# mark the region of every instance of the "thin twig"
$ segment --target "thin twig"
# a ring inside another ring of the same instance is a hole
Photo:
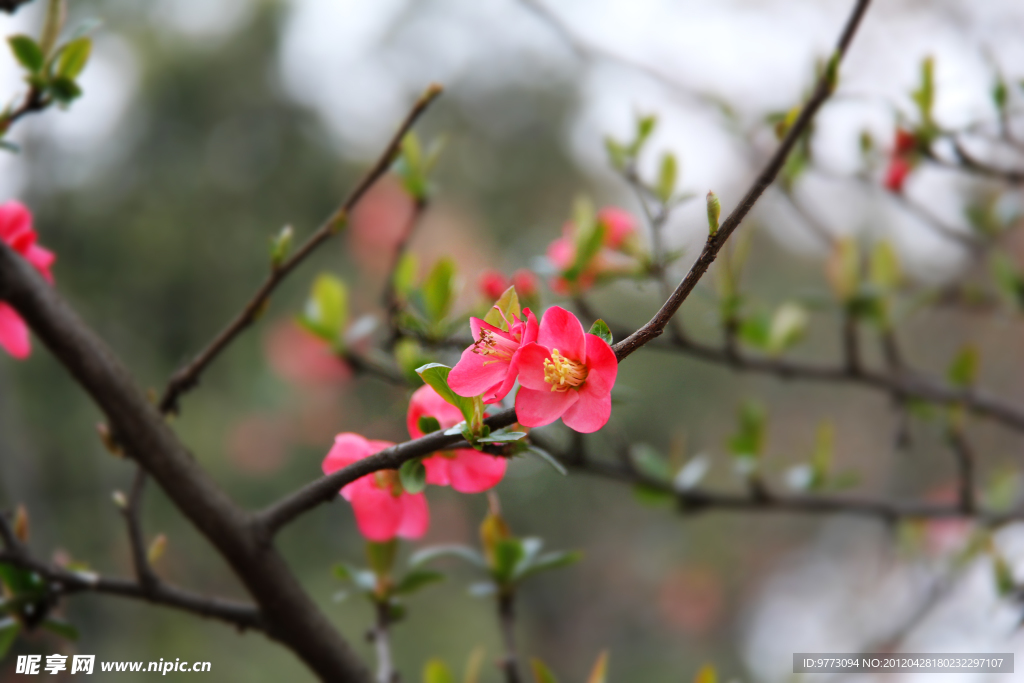
[[[137,580],[144,589],[152,591],[158,587],[160,581],[149,562],[146,544],[140,521],[140,509],[147,479],[147,472],[141,466],[137,466],[131,489],[128,496],[126,504],[122,511],[127,526],[134,568]]]
[[[374,644],[378,663],[377,674],[377,683],[395,683],[398,679],[398,674],[394,666],[391,648],[390,633],[391,616],[389,612],[390,608],[386,602],[379,601],[375,603],[376,621],[374,629],[368,633]]]
[[[284,278],[322,244],[344,227],[352,210],[373,184],[387,172],[398,153],[402,139],[420,116],[442,92],[441,86],[433,83],[420,97],[405,118],[382,154],[337,210],[324,222],[292,256],[271,271],[263,283],[242,310],[195,358],[174,373],[158,405],[162,413],[177,412],[180,396],[196,385],[202,373],[232,342],[243,331],[253,324],[264,310],[271,295]]]
[[[407,252],[409,244],[417,229],[428,206],[428,199],[416,199],[407,224],[396,246],[388,272],[383,295],[383,303],[387,312],[387,319],[391,333],[389,342],[392,346],[401,336],[398,317],[401,310],[402,303],[395,288],[395,275]]]
[[[501,663],[501,667],[504,673],[506,683],[520,683],[521,679],[519,668],[519,663],[515,632],[516,616],[514,603],[515,599],[514,592],[509,591],[500,593],[497,599],[498,616],[504,649],[504,653]]]
[[[974,483],[975,459],[973,451],[965,435],[961,421],[954,419],[954,423],[948,431],[948,438],[951,449],[954,453],[957,470],[958,496],[958,505],[965,515],[970,515],[976,510],[976,499],[974,489]]]

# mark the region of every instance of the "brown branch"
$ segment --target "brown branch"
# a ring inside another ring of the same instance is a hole
[[[768,165],[758,177],[739,206],[731,213],[717,233],[709,238],[703,252],[687,275],[651,321],[612,347],[620,361],[661,334],[681,304],[687,297],[726,241],[756,201],[776,176],[793,146],[832,90],[826,73],[822,76],[814,93]],[[462,438],[458,435],[446,435],[441,431],[391,447],[312,482],[268,507],[256,516],[257,523],[268,537],[305,512],[334,499],[341,488],[361,477],[383,469],[397,469],[405,461],[451,447]],[[870,0],[857,0],[853,12],[845,25],[836,50],[836,66],[850,43]],[[486,423],[493,430],[513,424],[516,418],[514,409],[508,409],[487,419]]]
[[[958,501],[959,507],[965,515],[970,515],[976,510],[976,499],[974,489],[974,483],[975,459],[973,451],[966,437],[961,421],[954,417],[947,436],[954,455],[957,469],[958,495]]]
[[[140,508],[147,478],[147,474],[141,466],[137,466],[131,489],[122,512],[127,527],[134,570],[139,584],[142,588],[151,591],[156,590],[161,582],[149,562],[146,543],[140,520]]]
[[[510,591],[500,593],[497,599],[498,615],[504,651],[500,666],[504,673],[506,683],[520,683],[521,679],[519,668],[519,662],[515,631],[516,620],[515,603],[515,593]]]
[[[722,223],[718,231],[709,236],[701,253],[687,274],[667,301],[649,322],[616,346],[616,354],[620,361],[653,339],[661,335],[674,315],[715,259],[718,253],[760,197],[777,176],[791,151],[810,124],[816,113],[832,93],[835,84],[829,81],[838,72],[828,67],[819,78],[813,93],[776,151],[738,205]],[[833,65],[836,70],[852,39],[871,0],[857,0],[853,11],[848,19],[835,49]]]
[[[287,275],[291,272],[322,244],[344,227],[351,211],[374,183],[387,172],[398,153],[402,139],[421,115],[442,92],[441,86],[433,83],[420,97],[401,124],[382,154],[337,210],[324,222],[292,256],[271,271],[263,283],[238,315],[195,358],[175,372],[166,388],[159,405],[160,411],[164,413],[176,412],[181,395],[196,385],[202,373],[234,340],[238,335],[254,323],[265,308],[271,295]]]
[[[975,173],[989,177],[999,179],[1012,184],[1024,183],[1024,170],[1011,169],[995,167],[983,162],[967,152],[960,141],[954,138],[952,141],[955,154],[962,168]],[[929,158],[936,159],[935,155],[930,155]]]
[[[307,594],[276,549],[261,536],[248,515],[227,497],[195,460],[110,349],[77,317],[55,288],[49,285],[28,262],[0,241],[0,299],[11,305],[105,414],[119,446],[157,481],[174,504],[222,555],[246,587],[266,619],[268,635],[288,647],[324,680],[368,683],[371,679],[364,665]]]

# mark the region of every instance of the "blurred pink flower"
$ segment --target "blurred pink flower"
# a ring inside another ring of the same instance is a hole
[[[618,207],[610,206],[600,210],[597,215],[597,220],[604,228],[603,245],[614,250],[622,249],[626,243],[637,235],[638,225],[632,214]]]
[[[337,357],[328,344],[291,320],[284,320],[274,325],[265,337],[264,346],[271,368],[282,378],[288,381],[300,384],[318,384],[343,382],[351,378],[352,372],[346,363]]]
[[[525,269],[519,269],[513,273],[511,281],[515,287],[520,300],[535,301],[539,295],[539,281],[536,275],[532,271]]]
[[[270,414],[257,414],[244,417],[231,427],[227,441],[227,456],[240,470],[250,474],[263,475],[277,471],[285,462],[290,441],[291,430],[287,421],[278,416]]]
[[[504,292],[510,285],[508,279],[499,271],[493,269],[489,269],[482,272],[479,277],[478,282],[479,290],[484,297],[493,302],[500,298]]]
[[[48,282],[53,283],[53,277],[50,269],[55,260],[55,254],[37,245],[37,234],[33,228],[31,212],[22,204],[16,201],[10,201],[0,205],[0,239],[32,264]],[[27,358],[32,353],[28,327],[14,309],[7,304],[0,302],[0,347],[17,359]]]
[[[664,620],[673,627],[691,636],[697,636],[706,634],[719,624],[724,612],[725,602],[722,581],[713,568],[702,566],[688,566],[676,570],[666,577],[659,591],[658,606]]]
[[[442,486],[450,485],[454,490],[464,493],[477,493],[485,491],[498,484],[505,474],[507,463],[505,458],[488,455],[471,448],[440,452],[423,460],[427,473],[427,483]],[[418,425],[421,417],[431,417],[437,420],[443,430],[449,428],[464,420],[459,409],[446,402],[432,387],[425,385],[413,393],[407,414],[407,427],[412,438],[418,438],[425,435]]]
[[[429,510],[423,493],[410,494],[403,490],[397,470],[381,470],[360,478],[342,488],[340,494],[352,505],[359,530],[364,537],[373,542],[389,541],[397,536],[409,539],[421,538],[429,526]],[[336,436],[334,445],[322,463],[323,474],[329,474],[394,445],[390,442],[369,440],[356,433],[341,433]]]
[[[528,427],[541,427],[561,418],[566,426],[583,433],[595,432],[606,424],[611,412],[611,391],[617,377],[617,360],[614,352],[606,342],[596,335],[585,334],[581,323],[572,313],[556,305],[545,312],[540,323],[537,341],[523,346],[518,355],[519,380],[521,387],[516,397],[516,409],[519,422]]]
[[[373,272],[384,273],[390,268],[393,255],[408,230],[414,211],[414,202],[396,177],[388,175],[384,177],[371,188],[358,203],[352,213],[349,227],[350,243],[360,265]]]
[[[624,275],[636,272],[638,265],[636,260],[638,227],[634,217],[623,209],[616,207],[605,207],[598,212],[596,219],[603,230],[601,246],[590,260],[572,280],[566,276],[576,263],[577,254],[576,243],[576,225],[571,221],[564,223],[561,237],[551,242],[547,250],[547,258],[560,272],[549,282],[554,292],[565,295],[586,290],[593,286],[599,277],[613,275]]]

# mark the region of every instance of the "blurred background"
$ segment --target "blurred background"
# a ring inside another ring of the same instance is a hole
[[[590,0],[548,0],[545,11],[526,1],[352,0],[74,0],[68,25],[100,18],[93,58],[80,81],[86,94],[66,112],[50,111],[19,123],[11,136],[23,152],[0,156],[0,200],[19,198],[33,210],[41,242],[59,254],[54,273],[61,292],[122,357],[143,385],[159,391],[174,368],[201,347],[248,298],[266,271],[268,240],[286,224],[305,236],[335,207],[381,149],[414,99],[433,80],[447,90],[418,127],[422,139],[445,135],[433,200],[411,246],[424,268],[447,253],[459,264],[464,314],[482,303],[476,283],[483,269],[535,268],[580,195],[642,215],[632,194],[607,163],[604,137],[630,138],[638,114],[658,115],[651,150],[674,150],[680,161],[681,187],[699,197],[676,210],[666,228],[667,247],[695,256],[707,232],[703,194],[713,188],[728,213],[775,143],[765,117],[801,102],[851,7],[846,0]],[[892,642],[909,652],[1024,652],[1019,609],[999,599],[987,559],[951,571],[949,558],[969,537],[966,524],[890,527],[874,520],[712,512],[694,516],[639,501],[629,487],[516,460],[498,491],[513,531],[585,553],[581,564],[535,579],[521,594],[522,651],[546,660],[563,680],[583,680],[599,650],[611,650],[611,681],[688,681],[705,661],[714,663],[724,681],[789,681],[792,652],[854,652]],[[807,225],[891,241],[899,256],[909,296],[976,274],[961,244],[945,239],[881,187],[881,168],[856,181],[864,130],[886,148],[898,122],[910,116],[922,58],[936,58],[936,119],[957,129],[996,119],[990,94],[995,73],[1002,73],[1019,108],[1024,67],[1024,5],[1013,0],[891,0],[872,7],[844,66],[840,91],[820,114],[813,139],[816,168],[792,188],[805,213],[774,191],[742,228],[754,235],[744,284],[752,300],[772,308],[792,297],[828,298],[824,249]],[[404,440],[407,391],[352,372],[314,347],[305,351],[294,320],[317,273],[332,272],[348,282],[355,316],[380,315],[382,283],[409,206],[397,181],[389,177],[365,199],[350,227],[289,280],[257,327],[239,340],[186,399],[175,427],[206,469],[242,504],[255,509],[317,476],[335,432],[356,430],[370,438]],[[954,462],[936,425],[902,415],[886,396],[853,387],[798,383],[742,374],[679,355],[644,351],[623,365],[611,424],[591,441],[600,453],[608,437],[641,443],[679,462],[702,453],[710,464],[708,487],[740,491],[726,447],[740,405],[752,398],[768,410],[765,468],[772,486],[786,487],[788,468],[807,459],[822,419],[834,423],[836,469],[856,471],[863,494],[941,500],[953,495]],[[26,504],[38,553],[82,561],[105,573],[129,573],[128,545],[111,494],[129,487],[133,469],[106,452],[95,434],[100,413],[39,345],[27,363],[0,357],[0,504]],[[66,651],[124,660],[207,659],[219,680],[309,680],[293,656],[261,638],[160,608],[85,595],[62,606],[83,637],[74,645],[41,634],[20,642],[0,666],[0,680],[14,680],[14,654]],[[926,309],[909,316],[899,332],[911,364],[941,374],[963,343],[977,344],[983,358],[980,383],[1004,398],[1023,400],[1019,318],[1006,306],[990,310]],[[500,641],[491,603],[466,595],[469,573],[453,565],[451,580],[414,597],[394,636],[398,665],[411,682],[431,655],[460,667],[475,646],[496,658]],[[334,562],[364,560],[350,507],[336,503],[316,510],[281,536],[282,549],[314,598],[367,657],[371,608],[356,599],[335,603]],[[158,570],[170,580],[205,592],[243,597],[229,570],[154,487],[146,500],[145,529],[170,538]],[[1000,216],[1016,216],[1020,195],[950,170],[922,166],[907,182],[906,193],[955,231],[970,232],[964,209],[976,197],[997,192]],[[1021,441],[1011,432],[980,421],[969,426],[979,455],[979,484],[1014,491]],[[431,542],[475,542],[487,500],[431,487]],[[625,281],[597,290],[590,303],[605,317],[631,329],[647,320],[660,303],[656,286]],[[815,309],[808,338],[793,354],[826,361],[838,357],[838,314]],[[698,338],[718,339],[715,295],[709,278],[683,308],[683,319]],[[39,31],[39,2],[0,19],[3,34]],[[1024,536],[1009,526],[996,539],[1013,566],[1024,565]],[[24,88],[12,57],[0,55],[0,93],[13,98]],[[985,676],[918,674],[898,680],[989,681]],[[657,155],[641,158],[641,173],[655,173]],[[561,301],[545,287],[545,306]]]

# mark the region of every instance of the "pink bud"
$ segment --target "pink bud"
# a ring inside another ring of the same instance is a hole
[[[537,297],[539,289],[539,283],[537,277],[533,272],[526,269],[519,269],[512,275],[512,283],[515,287],[519,296],[523,299],[533,299]]]
[[[482,272],[478,281],[479,290],[483,296],[493,301],[499,299],[509,286],[509,282],[503,273],[493,269],[489,269]]]
[[[597,215],[597,220],[605,227],[604,243],[608,248],[618,249],[630,238],[637,233],[637,223],[631,214],[620,208],[612,206],[601,209]]]
[[[905,181],[912,169],[911,164],[905,159],[901,157],[893,157],[886,171],[884,182],[885,187],[891,191],[897,193],[902,193]]]
[[[894,150],[896,155],[905,155],[915,150],[917,146],[917,138],[913,133],[902,128],[897,128],[895,132]]]

